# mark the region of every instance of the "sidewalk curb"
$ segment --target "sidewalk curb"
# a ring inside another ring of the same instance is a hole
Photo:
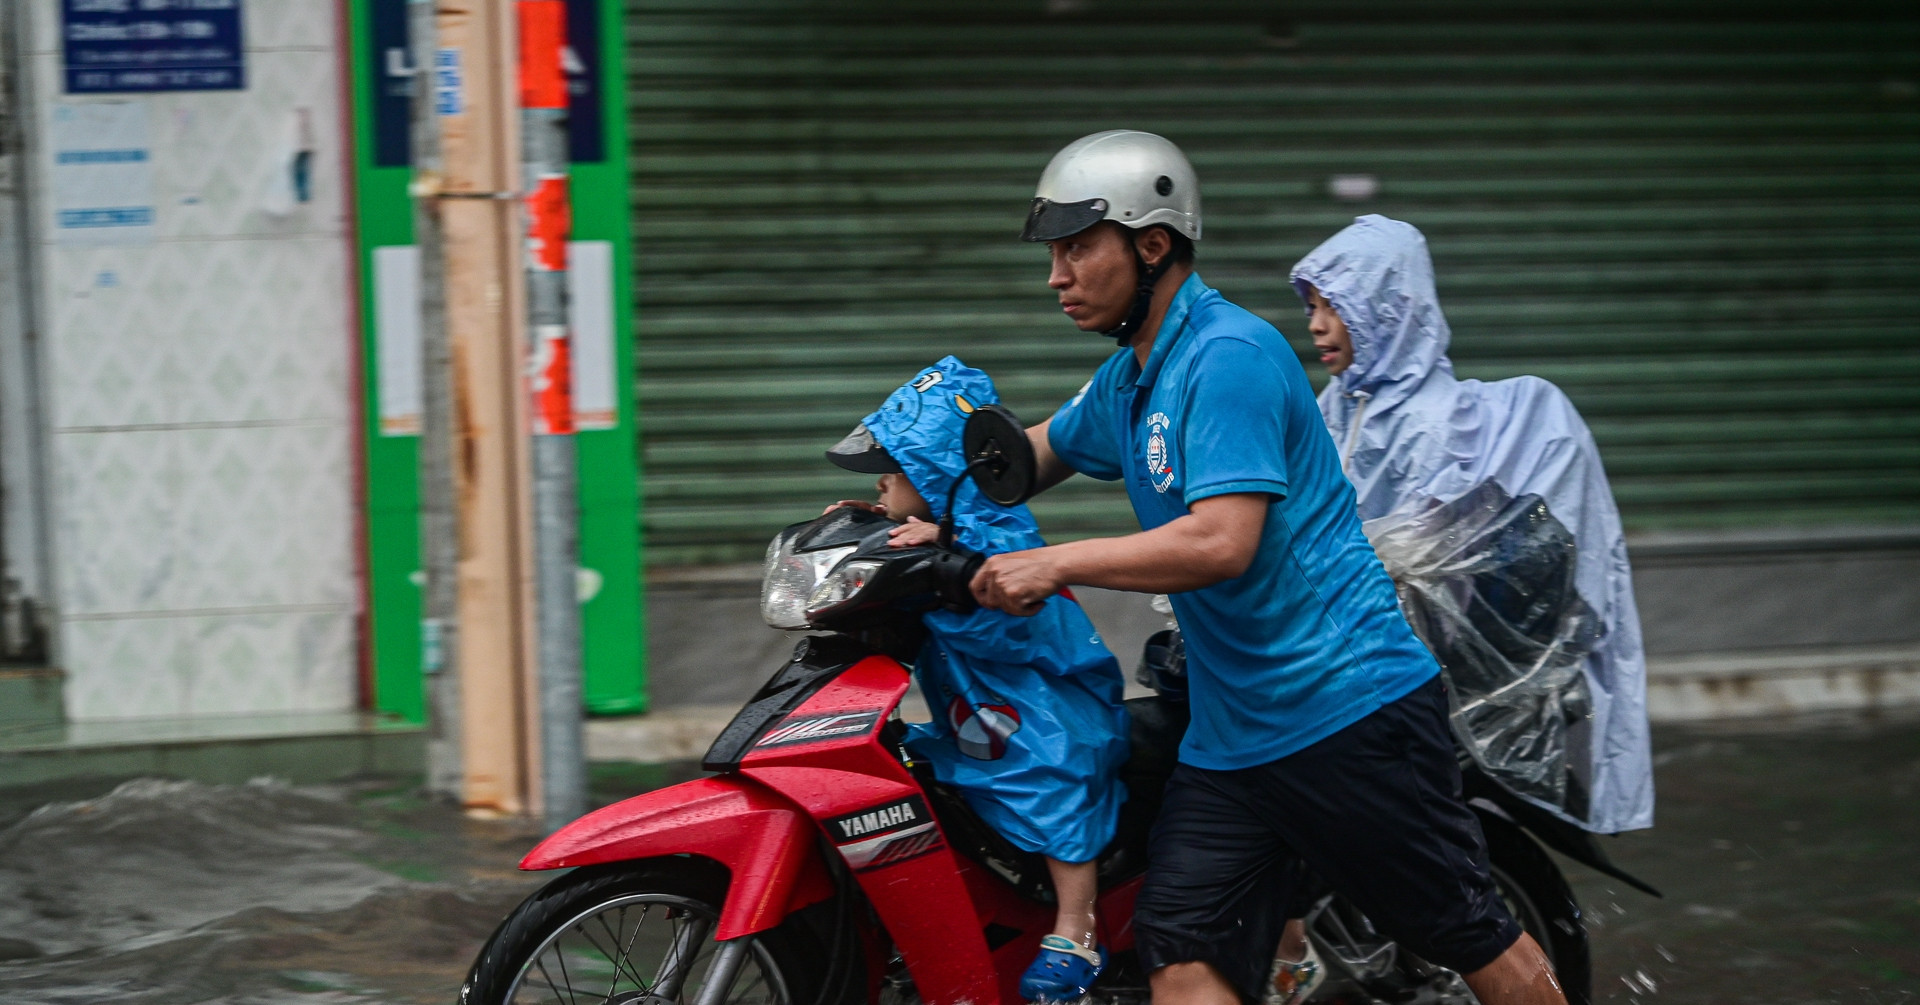
[[[1687,722],[1758,716],[1871,710],[1920,705],[1920,645],[1827,650],[1795,653],[1766,652],[1705,654],[1648,661],[1648,710],[1654,722]]]

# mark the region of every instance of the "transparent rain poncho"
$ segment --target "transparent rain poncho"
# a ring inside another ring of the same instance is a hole
[[[1456,736],[1481,768],[1519,795],[1592,831],[1607,833],[1652,826],[1653,793],[1646,713],[1644,657],[1622,529],[1596,446],[1574,407],[1555,386],[1534,376],[1491,382],[1455,379],[1446,352],[1451,333],[1439,306],[1427,245],[1415,227],[1370,214],[1334,236],[1295,266],[1291,278],[1304,300],[1310,286],[1325,295],[1350,330],[1355,361],[1320,394],[1321,408],[1354,488],[1364,529],[1397,586],[1409,621],[1439,659],[1449,679]]]

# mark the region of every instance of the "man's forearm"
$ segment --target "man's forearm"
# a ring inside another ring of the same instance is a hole
[[[1123,537],[1088,539],[1045,548],[1058,570],[1063,583],[1145,593],[1170,593],[1196,590],[1243,574],[1253,554],[1242,548],[1218,528],[1205,527],[1190,515],[1154,529]]]
[[[1248,493],[1218,496],[1195,502],[1190,513],[1153,530],[1117,538],[1096,539],[990,556],[973,579],[973,594],[982,605],[1016,614],[1033,614],[1046,599],[1066,586],[1083,585],[1139,592],[1186,592],[1242,575],[1257,554],[1266,514],[1268,496]]]

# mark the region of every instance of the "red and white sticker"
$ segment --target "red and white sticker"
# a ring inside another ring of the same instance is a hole
[[[757,749],[866,735],[881,718],[878,709],[826,715],[790,716],[760,738],[754,745]]]
[[[537,325],[533,332],[533,355],[529,369],[533,432],[543,435],[567,435],[575,432],[572,390],[572,371],[569,332],[565,325]]]
[[[857,872],[870,871],[921,856],[942,847],[944,842],[936,821],[919,795],[909,797],[826,820],[826,830],[851,869]]]

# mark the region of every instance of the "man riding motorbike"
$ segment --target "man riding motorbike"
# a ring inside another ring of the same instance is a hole
[[[993,556],[982,567],[973,589],[983,605],[1022,614],[1071,584],[1168,594],[1185,632],[1191,721],[1153,838],[1134,920],[1138,950],[1158,1005],[1228,1005],[1261,995],[1302,860],[1404,947],[1461,973],[1481,1002],[1564,1002],[1547,957],[1499,902],[1478,823],[1464,804],[1438,667],[1400,613],[1391,583],[1359,526],[1353,496],[1298,361],[1272,326],[1225,300],[1192,272],[1192,249],[1202,230],[1197,177],[1178,147],[1154,134],[1112,130],[1080,139],[1058,153],[1043,174],[1022,237],[1050,246],[1050,284],[1076,328],[1113,336],[1121,347],[1070,402],[1030,432],[1045,486],[1079,473],[1124,482],[1143,532]]]

